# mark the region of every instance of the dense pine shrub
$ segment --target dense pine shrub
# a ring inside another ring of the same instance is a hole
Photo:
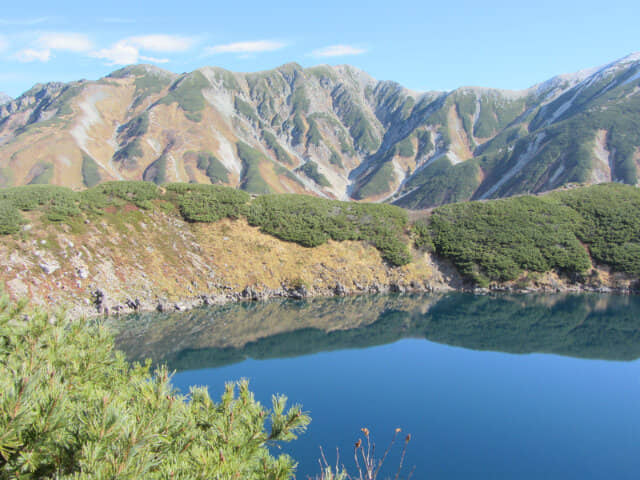
[[[227,385],[219,403],[213,402],[205,387],[192,388],[186,397],[172,388],[166,368],[151,374],[149,366],[129,365],[121,352],[114,351],[113,342],[105,328],[82,321],[71,322],[39,312],[25,322],[23,306],[13,306],[4,299],[0,301],[0,457],[0,478],[138,478],[143,479],[194,478],[291,479],[296,465],[288,455],[273,456],[269,447],[294,439],[309,424],[309,418],[297,405],[286,410],[286,397],[274,395],[272,410],[267,410],[255,401],[246,381]]]

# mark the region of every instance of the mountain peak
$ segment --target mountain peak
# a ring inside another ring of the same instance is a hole
[[[3,105],[12,101],[12,98],[2,92],[0,92],[0,105]]]
[[[174,78],[176,74],[151,64],[136,64],[124,67],[117,70],[108,75],[107,78],[122,78],[130,76],[142,76],[150,74],[160,77]]]
[[[640,62],[640,51],[638,51],[630,54],[624,57],[623,57],[615,62],[614,63],[620,64],[622,65],[630,63]]]
[[[187,73],[175,74],[150,65],[133,65],[117,70],[104,81],[39,84],[0,110],[0,170],[12,171],[11,184],[59,183],[76,188],[115,179],[173,182],[222,183],[253,192],[308,193],[335,198],[394,202],[410,208],[425,208],[448,202],[550,190],[569,183],[596,183],[616,180],[635,185],[640,177],[640,135],[634,127],[640,117],[637,88],[640,84],[640,53],[635,53],[601,67],[558,76],[526,90],[514,91],[468,86],[445,92],[413,92],[394,81],[379,81],[358,68],[348,65],[303,67],[293,62],[260,72],[240,73],[209,65]]]

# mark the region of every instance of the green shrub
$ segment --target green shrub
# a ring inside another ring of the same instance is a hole
[[[238,218],[245,213],[250,197],[246,192],[229,187],[197,184],[170,184],[166,186],[167,192],[173,193],[173,200],[185,220],[193,222],[214,222],[226,217],[233,218]]]
[[[596,263],[608,265],[616,271],[625,272],[636,276],[640,275],[640,190],[636,187],[617,184],[606,184],[550,194],[549,196],[577,211],[581,215],[582,219],[576,230],[577,237],[588,246],[591,255]]]
[[[256,198],[249,207],[248,220],[250,224],[260,227],[262,231],[287,241],[291,241],[310,248],[324,243],[331,238],[336,241],[351,240],[362,240],[370,242],[381,251],[384,259],[395,265],[403,265],[410,261],[409,249],[402,240],[404,229],[408,221],[406,212],[399,208],[383,204],[364,204],[328,200],[302,195],[283,194],[281,195],[266,195]]]
[[[413,234],[414,238],[414,244],[416,248],[422,249],[428,251],[433,251],[434,246],[429,227],[428,222],[424,220],[418,220],[413,224],[412,229]]]
[[[472,202],[447,205],[434,209],[429,225],[436,253],[452,261],[461,274],[485,286],[489,281],[513,280],[525,270],[539,272],[555,270],[567,273],[584,272],[590,265],[589,255],[576,237],[575,232],[582,220],[577,212],[548,198],[525,197],[485,202]]]
[[[151,201],[157,199],[159,195],[158,187],[154,183],[141,181],[111,181],[103,183],[84,192],[85,203],[91,201],[94,206],[101,207],[113,204],[121,204],[125,202],[129,202],[141,208],[152,208]]]
[[[66,196],[74,194],[71,190],[65,187],[45,185],[30,185],[26,186],[15,187],[4,189],[0,189],[0,200],[7,200],[20,210],[25,211],[30,211],[35,210],[43,206],[48,205],[58,196]]]
[[[27,211],[40,210],[45,213],[45,218],[55,222],[66,221],[71,217],[80,214],[80,210],[78,206],[78,195],[70,189],[65,187],[45,185],[29,185],[27,186],[17,187],[0,190],[0,201],[4,201],[11,205],[17,210]],[[16,217],[7,211],[7,215],[11,218]]]
[[[69,322],[38,312],[28,322],[22,321],[23,310],[2,300],[0,304],[0,459],[0,478],[200,478],[291,479],[296,465],[288,455],[272,456],[270,449],[281,442],[294,440],[306,427],[310,419],[297,405],[285,411],[286,397],[274,395],[271,411],[266,410],[254,399],[246,381],[227,385],[220,403],[213,403],[205,387],[192,388],[188,396],[180,395],[172,386],[165,368],[151,374],[148,366],[127,363],[122,353],[114,351],[113,341],[105,328],[82,321]]]
[[[24,222],[24,219],[19,210],[10,201],[4,200],[0,200],[0,235],[4,235],[16,233],[20,230],[21,226]]]

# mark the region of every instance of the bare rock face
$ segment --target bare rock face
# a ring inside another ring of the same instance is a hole
[[[11,102],[12,98],[2,92],[0,92],[0,105],[3,105],[8,103]]]
[[[39,264],[40,268],[41,267],[45,274],[50,275],[54,273],[55,271],[60,269],[60,265],[57,261],[53,260],[49,260],[43,259]]]

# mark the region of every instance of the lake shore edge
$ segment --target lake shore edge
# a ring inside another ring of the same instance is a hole
[[[101,290],[94,296],[95,302],[89,305],[70,305],[70,312],[73,317],[94,317],[110,315],[125,315],[144,312],[157,312],[161,313],[182,312],[204,307],[225,305],[230,303],[267,301],[273,299],[311,300],[315,298],[324,298],[395,293],[400,294],[416,294],[469,293],[477,295],[526,294],[556,293],[567,294],[593,293],[623,295],[638,295],[640,291],[630,282],[623,285],[592,285],[584,283],[569,283],[566,278],[561,281],[549,282],[521,287],[509,282],[494,284],[487,288],[467,284],[454,286],[440,283],[434,285],[402,284],[395,283],[385,284],[360,285],[356,281],[354,287],[350,288],[339,282],[331,289],[298,287],[284,287],[277,289],[261,288],[257,286],[247,286],[240,291],[232,291],[228,293],[220,293],[202,294],[171,299],[165,298],[128,298],[121,302],[107,300]]]

